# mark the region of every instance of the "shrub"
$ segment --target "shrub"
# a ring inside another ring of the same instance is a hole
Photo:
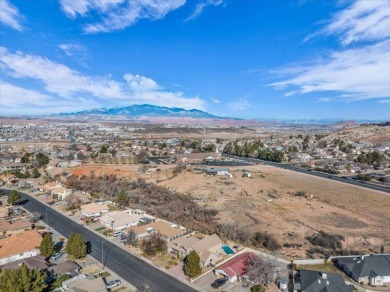
[[[189,276],[190,277],[194,277],[200,274],[202,270],[200,264],[200,258],[198,254],[193,250],[186,258],[184,264],[184,268],[185,274]]]
[[[251,288],[251,292],[264,292],[266,291],[264,287],[261,285],[256,285],[252,287]]]
[[[311,236],[306,237],[306,239],[310,241],[313,245],[322,247],[327,248],[334,249],[332,250],[341,249],[342,247],[342,240],[346,239],[341,235],[327,233],[323,231],[320,231],[320,232]]]

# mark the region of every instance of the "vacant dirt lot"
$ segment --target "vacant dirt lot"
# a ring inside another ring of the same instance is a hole
[[[174,178],[162,181],[161,184],[194,196],[202,204],[218,209],[220,213],[220,221],[235,222],[253,231],[259,230],[266,231],[276,236],[281,244],[286,243],[303,244],[298,248],[283,248],[282,253],[288,257],[305,257],[305,250],[311,245],[304,237],[320,230],[344,235],[346,239],[344,243],[344,248],[359,250],[380,249],[381,245],[385,243],[390,234],[390,195],[365,189],[293,172],[266,166],[252,166],[244,168],[252,172],[252,178],[244,178],[241,174],[242,168],[231,168],[230,172],[235,176],[231,179],[220,177],[208,177],[199,171],[185,172]],[[314,199],[296,195],[301,190],[313,195]]]
[[[312,245],[304,238],[320,230],[344,235],[346,239],[343,243],[344,248],[368,251],[372,250],[379,251],[381,245],[385,245],[386,250],[390,250],[390,195],[324,179],[314,177],[268,166],[250,166],[244,168],[252,173],[252,178],[242,178],[243,167],[233,167],[229,169],[234,178],[205,176],[201,170],[184,171],[176,176],[172,175],[173,165],[158,165],[159,172],[151,169],[143,173],[138,172],[140,165],[109,165],[87,164],[80,167],[74,168],[66,171],[79,175],[94,175],[114,174],[120,177],[131,179],[142,177],[149,181],[174,189],[192,196],[201,204],[219,210],[220,222],[238,223],[239,225],[252,231],[266,231],[274,235],[281,244],[287,243],[302,245],[299,247],[283,248],[281,252],[287,258],[307,257],[304,251]],[[314,199],[308,199],[304,196],[296,196],[300,190],[313,195]]]

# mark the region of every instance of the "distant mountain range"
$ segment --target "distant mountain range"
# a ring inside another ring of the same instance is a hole
[[[169,117],[188,118],[192,118],[225,119],[229,118],[219,117],[197,109],[186,110],[182,108],[175,108],[165,107],[147,104],[143,104],[141,105],[133,105],[125,107],[117,108],[111,108],[109,109],[105,108],[95,109],[71,113],[62,113],[56,115],[65,116],[113,116],[132,117],[136,118],[143,117]]]

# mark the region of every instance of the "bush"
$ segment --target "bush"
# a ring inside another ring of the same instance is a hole
[[[342,235],[332,234],[327,233],[323,231],[320,231],[320,232],[314,235],[306,237],[306,239],[310,241],[313,245],[318,246],[325,248],[329,248],[334,250],[343,248],[342,247],[342,240],[346,240],[345,239]]]
[[[272,251],[273,251],[277,250],[281,248],[281,246],[277,241],[271,234],[265,233],[259,231],[255,233],[252,239],[252,242],[254,246],[259,247],[263,246],[264,247]]]
[[[62,282],[63,282],[71,278],[72,277],[66,274],[62,274],[64,275],[59,276],[52,285],[52,288],[60,288],[62,284]]]
[[[264,292],[266,291],[264,287],[261,285],[256,285],[252,287],[251,288],[251,292]]]

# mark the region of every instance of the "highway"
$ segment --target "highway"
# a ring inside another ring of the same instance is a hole
[[[307,169],[295,167],[290,164],[286,164],[275,162],[267,161],[255,158],[250,158],[232,155],[223,154],[225,156],[236,160],[239,162],[245,162],[249,165],[255,163],[255,164],[260,163],[267,165],[285,169],[306,174],[327,179],[332,181],[336,181],[373,190],[379,191],[387,193],[390,193],[390,187],[378,185],[350,178],[346,178],[340,177],[336,175],[324,173],[316,171],[312,171]]]
[[[191,292],[196,290],[145,262],[129,253],[75,222],[64,215],[51,208],[34,198],[26,194],[21,192],[22,201],[21,205],[29,211],[42,213],[43,221],[56,230],[61,234],[68,238],[71,233],[82,233],[86,241],[91,243],[92,249],[90,255],[102,264],[102,244],[103,246],[103,261],[105,266],[133,285],[139,288],[144,284],[148,284],[155,288],[158,292],[186,291]],[[8,190],[1,189],[1,194],[8,194]]]

